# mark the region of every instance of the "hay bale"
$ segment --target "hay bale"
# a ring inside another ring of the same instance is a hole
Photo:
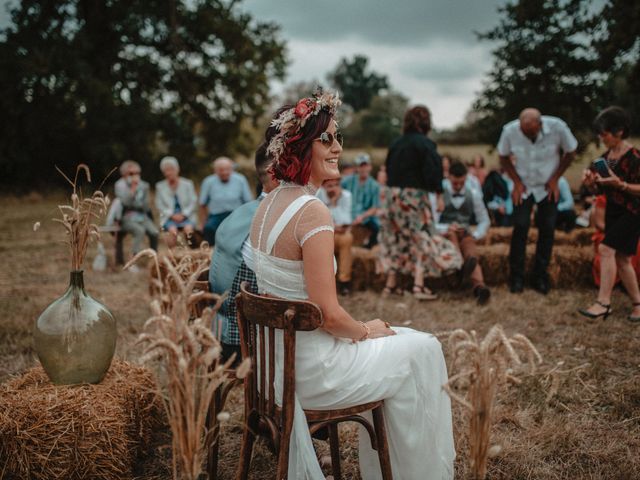
[[[34,368],[0,386],[0,470],[6,478],[53,479],[91,479],[117,480],[134,478],[137,463],[150,453],[149,448],[155,443],[153,434],[165,425],[165,416],[162,404],[156,393],[156,386],[151,373],[146,368],[115,360],[103,381],[98,385],[57,386],[52,384],[40,366]]]
[[[379,245],[371,249],[367,249],[362,247],[352,247],[352,256],[353,260],[352,269],[352,286],[353,290],[364,290],[373,289],[377,291],[383,288],[385,280],[385,276],[378,271],[377,259],[379,254]]]
[[[585,246],[592,245],[591,237],[596,229],[590,228],[576,228],[570,232],[556,231],[554,237],[554,246]],[[491,227],[484,238],[478,242],[481,245],[510,244],[512,232],[512,227]],[[527,242],[529,244],[534,244],[537,242],[538,232],[536,228],[532,227],[529,231]]]

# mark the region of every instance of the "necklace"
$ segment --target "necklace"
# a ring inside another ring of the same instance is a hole
[[[303,192],[310,195],[315,195],[318,189],[314,184],[309,183],[303,186],[293,182],[281,181],[279,188],[294,188],[296,187],[302,189]]]

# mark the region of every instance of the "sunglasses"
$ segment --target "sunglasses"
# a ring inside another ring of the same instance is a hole
[[[337,141],[341,147],[343,144],[343,135],[337,131],[335,135],[329,132],[323,132],[317,140],[321,141],[322,145],[328,148],[332,147],[335,141]]]

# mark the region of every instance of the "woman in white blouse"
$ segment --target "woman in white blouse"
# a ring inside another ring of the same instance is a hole
[[[175,246],[178,232],[182,230],[189,239],[192,235],[196,222],[197,198],[193,182],[188,179],[179,176],[179,164],[176,158],[168,156],[161,159],[160,168],[166,180],[158,182],[155,187],[155,203],[160,215],[160,225],[166,233],[166,241],[169,247]]]

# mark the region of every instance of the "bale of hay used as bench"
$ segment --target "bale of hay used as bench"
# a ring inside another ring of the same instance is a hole
[[[57,386],[52,384],[40,366],[33,368],[0,386],[0,470],[2,478],[15,478],[36,480],[73,479],[88,479],[121,480],[136,477],[136,464],[150,454],[149,448],[156,443],[155,435],[166,423],[163,406],[156,394],[156,386],[151,373],[146,368],[115,360],[103,381],[97,385]]]
[[[570,232],[556,231],[554,237],[554,246],[568,245],[569,246],[585,246],[592,245],[591,237],[596,229],[590,228],[576,228]],[[478,242],[481,245],[510,244],[512,233],[512,227],[491,227],[484,238]],[[527,242],[529,244],[534,244],[537,242],[538,232],[536,228],[532,226],[529,231]]]
[[[382,273],[378,271],[379,267],[377,263],[377,258],[379,254],[379,245],[371,249],[367,249],[362,247],[352,247],[352,256],[353,260],[352,267],[352,290],[365,290],[372,289],[378,291],[384,287],[385,277]]]

